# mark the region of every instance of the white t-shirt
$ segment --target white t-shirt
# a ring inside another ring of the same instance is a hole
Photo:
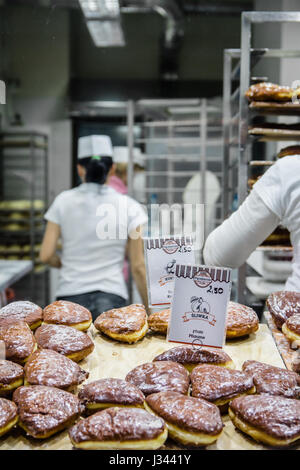
[[[300,292],[300,155],[293,155],[284,157],[276,162],[253,186],[268,208],[279,217],[281,224],[289,230],[290,234],[291,242],[294,248],[293,271],[285,286],[285,290],[291,290]]]
[[[142,206],[129,196],[120,194],[107,185],[99,185],[95,183],[85,183],[73,189],[65,191],[58,195],[45,215],[45,219],[59,225],[61,229],[61,235],[63,248],[61,258],[62,266],[60,270],[59,285],[56,295],[61,296],[73,295],[95,291],[101,291],[115,294],[127,299],[128,295],[122,271],[123,266],[125,249],[129,233],[133,231],[139,226],[147,223],[148,218]]]
[[[219,266],[228,266],[234,268],[241,266],[260,243],[281,223],[290,231],[291,241],[294,247],[293,270],[285,285],[285,290],[300,292],[300,155],[279,159],[255,184],[252,190],[239,209],[235,212],[207,237],[203,253],[205,264]]]

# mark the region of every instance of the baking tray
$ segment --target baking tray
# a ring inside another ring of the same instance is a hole
[[[287,115],[300,115],[300,104],[296,103],[288,102],[284,103],[274,102],[258,101],[254,101],[249,104],[249,109],[257,111],[268,114]]]
[[[163,336],[150,333],[141,341],[132,345],[118,343],[103,336],[92,326],[88,333],[94,341],[95,347],[94,352],[79,364],[91,373],[87,382],[106,377],[124,378],[129,371],[138,365],[151,361],[157,355],[177,345],[173,343],[168,343]],[[269,363],[275,366],[284,367],[283,361],[276,346],[270,330],[266,324],[261,324],[257,332],[245,338],[228,341],[223,349],[232,357],[237,369],[241,369],[244,360],[250,359]],[[16,429],[0,439],[0,450],[71,450],[72,446],[66,430],[46,440],[39,440],[28,438],[22,430]],[[235,429],[229,417],[225,414],[223,421],[225,426],[221,436],[214,444],[206,447],[207,450],[263,450],[268,448],[257,443]],[[177,445],[168,439],[162,450],[181,450],[186,448]]]
[[[252,136],[259,137],[259,141],[288,140],[300,140],[300,130],[290,129],[281,129],[271,128],[257,127],[253,127],[248,130],[248,134]]]

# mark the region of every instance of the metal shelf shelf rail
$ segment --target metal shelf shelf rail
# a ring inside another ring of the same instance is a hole
[[[233,187],[237,187],[237,202],[239,206],[247,196],[248,164],[251,158],[251,147],[255,140],[248,135],[249,122],[254,113],[261,110],[249,109],[249,103],[245,97],[245,93],[251,84],[251,73],[254,67],[259,61],[269,58],[300,58],[300,50],[268,49],[252,49],[252,28],[253,24],[274,23],[300,23],[300,12],[263,12],[258,12],[243,12],[241,19],[241,49],[228,49],[224,51],[223,120],[224,151],[223,158],[224,189],[223,198],[223,217],[227,217],[233,210],[232,204],[234,199]],[[245,303],[246,271],[246,264],[239,268],[237,279],[237,301]],[[271,114],[274,116],[274,109]]]
[[[183,205],[186,192],[186,186],[192,178],[198,175],[198,187],[193,190],[198,194],[193,194],[192,199],[200,203],[207,204],[207,171],[213,172],[222,189],[222,109],[220,100],[195,99],[165,100],[141,100],[131,104],[128,108],[129,113],[128,144],[130,159],[128,179],[129,194],[135,197],[133,185],[133,172],[132,157],[133,147],[138,146],[143,150],[145,161],[145,178],[146,184],[144,189],[145,197],[144,203],[149,207],[153,204]],[[221,195],[216,202],[214,216],[210,227],[206,226],[205,235],[215,226],[221,222],[222,200]],[[133,130],[138,115],[142,131],[140,138],[135,140]],[[157,235],[164,235],[158,231]]]
[[[41,242],[44,230],[43,213],[47,207],[48,181],[48,136],[40,133],[27,131],[21,132],[1,132],[0,137],[0,212],[1,216],[0,225],[0,243],[1,247],[0,258],[10,260],[31,260],[33,268],[30,273],[19,281],[15,286],[17,298],[26,298],[42,306],[47,304],[49,299],[48,286],[48,280],[49,272],[38,263],[38,247]]]

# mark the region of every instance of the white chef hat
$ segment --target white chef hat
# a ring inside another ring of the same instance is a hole
[[[89,135],[91,136],[80,137],[78,141],[78,159],[98,156],[102,157],[107,156],[113,157],[113,149],[111,140],[109,136],[105,135]]]
[[[118,146],[114,147],[114,158],[113,156],[114,163],[128,163],[129,159],[129,156],[128,147],[124,146]],[[145,167],[144,158],[142,153],[139,147],[134,147],[133,150],[133,162],[137,164],[142,167]]]

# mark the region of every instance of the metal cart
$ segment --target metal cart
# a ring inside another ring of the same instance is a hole
[[[7,132],[0,134],[0,245],[0,258],[8,260],[30,260],[33,265],[32,271],[14,285],[17,299],[28,299],[42,306],[48,304],[48,269],[40,263],[38,258],[39,250],[44,230],[44,224],[43,215],[47,205],[48,186],[47,182],[48,152],[48,135],[32,132]]]
[[[157,100],[141,100],[135,103],[131,103],[128,108],[128,145],[131,163],[128,170],[129,192],[133,197],[137,197],[134,190],[133,179],[133,147],[139,147],[143,150],[145,162],[145,201],[148,207],[148,212],[151,216],[151,206],[165,204],[184,208],[184,204],[188,201],[208,206],[208,192],[211,188],[207,179],[213,172],[213,177],[217,178],[220,189],[220,194],[215,202],[214,209],[209,221],[206,217],[205,231],[202,235],[206,236],[222,219],[222,199],[221,195],[222,181],[222,112],[220,100],[192,99],[159,99]],[[163,235],[162,228],[151,219],[151,234],[156,236]],[[133,130],[138,117],[142,137],[135,139]],[[170,228],[176,233],[176,223]]]
[[[268,49],[252,49],[252,25],[273,22],[279,23],[290,22],[300,22],[300,12],[263,12],[242,12],[241,39],[241,49],[227,49],[224,53],[223,125],[224,146],[223,163],[224,184],[223,201],[223,214],[225,218],[246,198],[248,191],[247,185],[248,177],[248,164],[252,157],[253,144],[258,141],[268,142],[272,139],[250,136],[248,132],[249,125],[255,115],[265,116],[269,115],[276,116],[300,115],[300,110],[299,106],[292,109],[276,109],[267,108],[250,109],[249,104],[245,97],[245,93],[251,84],[251,79],[255,65],[266,59],[273,58],[300,58],[300,50]],[[245,303],[246,289],[246,264],[238,269],[237,284],[237,300]],[[234,193],[234,188],[237,188],[237,194]],[[267,77],[271,82],[273,77]],[[294,136],[291,140],[295,140]]]

